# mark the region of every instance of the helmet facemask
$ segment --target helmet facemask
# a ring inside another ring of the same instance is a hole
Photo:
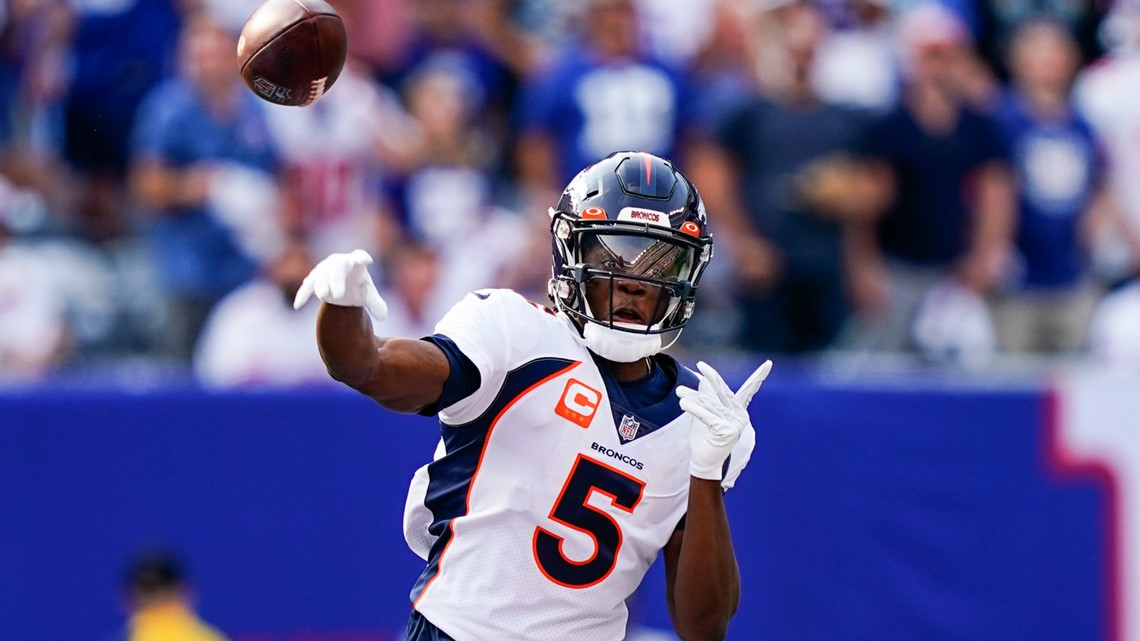
[[[556,306],[580,326],[590,348],[604,358],[621,362],[629,362],[665,350],[674,343],[693,312],[696,284],[712,256],[711,237],[697,238],[666,228],[638,223],[582,220],[562,212],[555,212],[552,223],[555,262],[550,294]]]

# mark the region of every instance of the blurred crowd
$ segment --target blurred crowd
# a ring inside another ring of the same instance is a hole
[[[330,252],[365,248],[376,258],[374,277],[392,309],[384,334],[424,336],[447,308],[471,288],[510,287],[545,303],[550,256],[547,208],[577,170],[616,149],[644,150],[672,158],[699,187],[708,207],[719,254],[701,287],[698,310],[678,349],[744,351],[804,357],[896,358],[977,370],[1010,358],[1035,363],[1075,359],[1140,370],[1140,1],[1123,0],[329,0],[346,20],[351,59],[330,92],[308,108],[277,107],[259,100],[244,86],[236,69],[236,37],[257,0],[11,0],[0,5],[0,381],[36,380],[68,372],[183,371],[212,386],[327,382],[313,336],[315,305],[295,313],[289,303],[311,265]]]

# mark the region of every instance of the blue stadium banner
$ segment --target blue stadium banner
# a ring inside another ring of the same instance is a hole
[[[743,583],[742,603],[728,634],[733,641],[961,640],[998,639],[1140,641],[1140,553],[1140,447],[1140,383],[1071,375],[1039,388],[994,389],[770,382],[751,407],[759,443],[749,467],[727,498]],[[404,543],[401,524],[405,494],[414,470],[430,459],[439,435],[433,419],[388,413],[354,393],[326,390],[226,393],[175,389],[136,393],[88,390],[16,392],[0,395],[0,638],[10,641],[111,638],[124,622],[121,575],[134,551],[157,544],[174,546],[187,558],[202,616],[238,641],[387,641],[398,638],[409,613],[408,594],[423,564]],[[629,605],[636,624],[668,628],[659,566]]]

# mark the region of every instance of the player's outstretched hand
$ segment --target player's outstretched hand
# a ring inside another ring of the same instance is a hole
[[[374,261],[369,254],[361,248],[348,253],[333,253],[317,264],[303,281],[298,291],[293,304],[295,309],[299,309],[314,295],[320,300],[328,304],[350,307],[363,307],[377,320],[384,320],[388,314],[388,306],[376,289],[367,268]]]
[[[703,362],[696,365],[702,376],[698,391],[682,385],[676,389],[681,408],[695,418],[690,435],[691,456],[690,473],[693,477],[720,481],[725,489],[731,488],[751,456],[755,440],[755,434],[746,408],[770,371],[773,363],[769,360],[761,364],[735,393],[731,390],[714,368]],[[726,474],[723,468],[731,453],[732,457]]]

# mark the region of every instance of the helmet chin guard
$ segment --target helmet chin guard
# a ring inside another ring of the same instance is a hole
[[[627,363],[634,362],[663,351],[669,345],[663,345],[663,334],[655,334],[635,333],[605,326],[597,323],[586,323],[582,330],[583,338],[586,347],[599,356],[612,362]]]

